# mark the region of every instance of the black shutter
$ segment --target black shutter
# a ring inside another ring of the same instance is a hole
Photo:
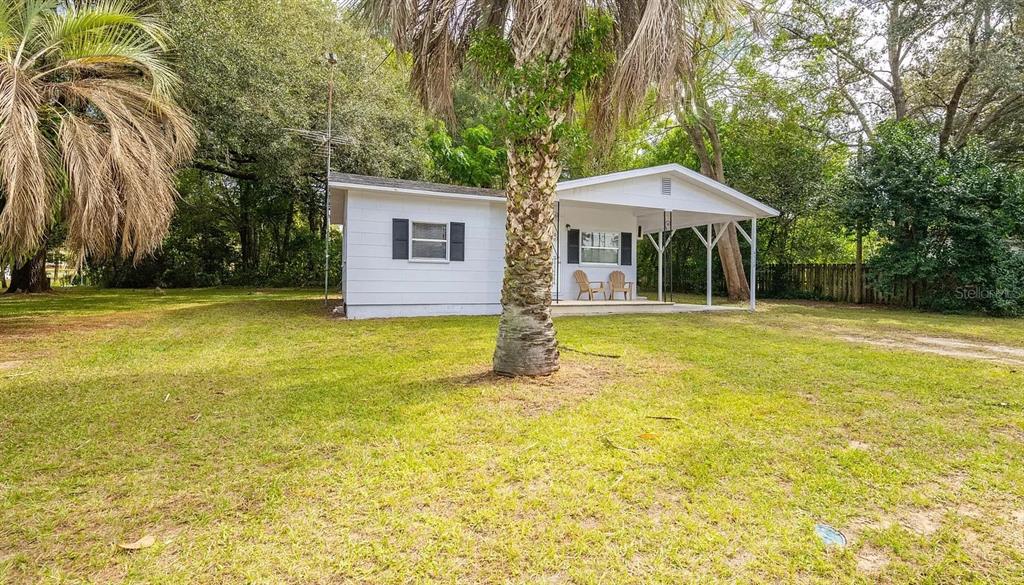
[[[632,233],[628,232],[622,232],[620,235],[620,265],[629,266],[632,264]]]
[[[393,259],[408,259],[409,255],[409,219],[398,219],[396,218],[392,220],[392,229]]]
[[[576,229],[568,229],[567,262],[569,264],[579,264],[580,256],[580,230]]]
[[[452,222],[450,225],[450,240],[449,261],[464,261],[465,239],[465,223]]]

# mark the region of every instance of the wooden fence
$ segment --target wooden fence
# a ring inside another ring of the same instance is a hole
[[[803,298],[845,302],[857,302],[856,264],[781,264],[759,266],[757,283],[758,295],[765,298]],[[874,285],[870,269],[865,267],[860,299],[861,303],[917,307],[921,291],[916,287],[901,282],[882,290]]]

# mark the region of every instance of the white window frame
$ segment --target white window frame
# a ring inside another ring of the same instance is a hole
[[[620,266],[622,250],[622,245],[621,232],[614,232],[602,230],[596,230],[592,229],[586,230],[580,229],[580,264],[594,266]],[[617,247],[595,246],[584,246],[583,243],[585,233],[595,234],[596,233],[610,234],[619,237],[619,244]],[[616,250],[616,262],[612,263],[604,262],[591,262],[583,260],[584,255],[583,248],[608,250],[612,249]]]
[[[419,220],[415,220],[409,219],[409,236],[408,241],[409,251],[408,256],[409,262],[426,263],[450,263],[451,233],[451,222]],[[415,223],[416,224],[445,225],[445,240],[420,238],[415,238],[416,241],[429,242],[445,242],[445,258],[434,258],[414,257],[413,252],[413,232]]]

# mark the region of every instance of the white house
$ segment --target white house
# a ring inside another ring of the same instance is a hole
[[[504,265],[505,199],[502,191],[349,174],[331,173],[331,223],[343,226],[343,300],[348,318],[441,315],[500,314],[500,292]],[[708,306],[710,302],[711,252],[717,240],[711,226],[735,222],[741,234],[751,242],[751,265],[756,265],[756,219],[779,215],[777,211],[735,190],[681,166],[674,164],[559,182],[556,192],[556,221],[558,236],[552,267],[554,278],[552,294],[556,305],[575,304],[579,291],[572,272],[581,268],[592,281],[607,282],[611,271],[623,271],[628,281],[636,282],[636,245],[639,238],[648,237],[660,253],[678,229],[694,228],[707,248]],[[743,228],[742,221],[749,221],[749,230]]]

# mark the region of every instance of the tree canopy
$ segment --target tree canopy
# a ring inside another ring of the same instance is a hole
[[[334,170],[508,189],[516,226],[545,226],[555,181],[671,161],[686,165],[777,207],[782,216],[760,224],[761,263],[851,262],[862,241],[878,282],[909,282],[930,308],[1016,313],[1021,240],[1020,170],[1024,165],[1024,11],[1012,0],[907,3],[896,0],[686,3],[677,0],[549,3],[485,1],[411,4],[389,0],[368,0],[340,5],[330,0],[160,0],[149,13],[118,2],[19,0],[3,8],[4,69],[0,137],[3,142],[0,194],[0,257],[40,267],[47,247],[59,258],[83,257],[98,281],[122,286],[322,283],[324,238],[337,250],[342,236],[324,226],[325,154],[331,148]],[[694,240],[679,236],[671,246],[680,286],[703,260]],[[505,291],[527,305],[549,293],[542,261],[533,268],[531,293]],[[532,228],[510,239],[525,242],[524,258],[537,258],[547,235]],[[128,139],[155,145],[154,167],[132,157]],[[334,80],[334,140],[326,145],[327,90]],[[141,122],[126,134],[127,110]],[[642,274],[650,252],[640,242]],[[340,266],[331,264],[329,279],[337,283]],[[333,68],[323,58],[330,51],[338,58]]]

